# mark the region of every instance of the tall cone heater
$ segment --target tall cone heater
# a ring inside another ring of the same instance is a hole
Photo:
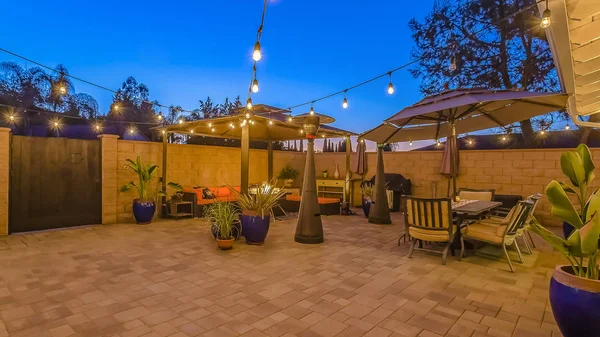
[[[306,244],[316,244],[324,242],[324,237],[321,216],[319,208],[316,181],[314,154],[314,141],[320,128],[320,124],[330,123],[335,120],[331,117],[314,113],[295,116],[293,120],[303,125],[303,129],[308,143],[302,193],[297,224],[294,241]]]

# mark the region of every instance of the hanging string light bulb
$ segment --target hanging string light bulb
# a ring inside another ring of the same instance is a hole
[[[67,93],[67,90],[65,86],[61,84],[59,88],[60,95],[61,94],[63,95]]]
[[[413,145],[413,141],[409,141],[409,146],[412,146]]]
[[[249,110],[252,109],[253,105],[252,103],[252,99],[249,97],[247,100],[246,108]]]
[[[257,41],[254,46],[253,56],[253,60],[257,62],[261,60],[262,57],[261,50],[260,42]]]
[[[348,101],[346,97],[347,92],[347,88],[345,91],[344,89],[344,98],[342,103],[342,107],[345,109],[348,108]]]
[[[288,122],[292,122],[293,120],[291,116],[289,117],[288,118]]]
[[[311,103],[310,112],[308,113],[312,116],[314,116],[315,112],[314,109],[312,105],[314,103]]]
[[[453,72],[456,71],[457,67],[456,61],[456,57],[454,56],[452,56],[448,69]]]
[[[180,125],[183,124],[183,119],[181,118],[180,117],[178,122]]]
[[[118,112],[120,108],[119,104],[117,103],[116,102],[113,106],[113,110],[116,112]]]
[[[387,91],[390,95],[394,93],[395,91],[394,84],[393,86],[392,79],[392,72],[389,72],[390,82],[389,82]]]
[[[160,132],[164,135],[166,132],[167,131],[163,130]]]
[[[209,122],[208,125],[208,127],[212,127],[212,123]]]
[[[548,0],[546,0],[546,8],[542,14],[542,17],[540,23],[540,27],[543,29],[549,28],[551,25],[551,12],[549,8]]]
[[[570,130],[570,126],[568,123],[565,127],[565,130],[568,130],[566,131]]]
[[[211,131],[214,132],[215,132],[215,128],[211,128]]]
[[[129,130],[129,133],[133,135],[135,132],[134,128],[132,126]]]
[[[162,113],[162,109],[161,112],[160,110],[157,116],[157,119],[160,121],[162,121],[163,117]]]
[[[271,120],[269,120],[269,125],[273,125],[273,121]]]
[[[253,93],[258,93],[259,91],[259,84],[257,79],[255,78],[252,83],[252,85],[251,89]]]

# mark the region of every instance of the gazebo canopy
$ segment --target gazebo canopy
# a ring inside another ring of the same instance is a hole
[[[278,108],[267,105],[260,104],[253,107],[253,115],[250,119],[249,128],[249,136],[250,140],[277,141],[305,139],[305,135],[302,132],[302,125],[296,121],[288,110]],[[157,128],[165,131],[169,133],[174,133],[205,136],[223,138],[234,138],[238,139],[242,138],[242,125],[246,112],[245,107],[237,110],[235,114],[228,116],[209,118],[185,122]],[[326,125],[321,125],[318,136],[324,138],[340,138],[357,135],[356,133]]]

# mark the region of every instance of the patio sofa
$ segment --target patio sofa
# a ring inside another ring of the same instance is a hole
[[[228,186],[214,187],[204,187],[198,186],[194,187],[186,186],[182,188],[184,193],[183,200],[192,202],[194,206],[193,209],[193,217],[202,217],[205,206],[218,202],[233,202],[237,201],[237,196],[231,192]],[[214,197],[212,198],[205,198],[205,189],[211,192]],[[239,186],[235,186],[234,189],[239,192],[241,190]]]
[[[340,207],[341,200],[338,198],[329,198],[319,197],[318,199],[320,214],[323,215],[331,215],[340,214]],[[301,196],[296,195],[288,194],[285,198],[278,203],[286,212],[298,212],[300,206]]]

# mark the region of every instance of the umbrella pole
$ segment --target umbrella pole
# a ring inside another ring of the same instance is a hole
[[[451,123],[451,141],[453,146],[453,150],[451,156],[451,169],[452,173],[453,191],[453,200],[455,199],[457,191],[457,183],[456,181],[457,169],[456,165],[457,161],[458,149],[457,144],[455,124],[454,119]]]
[[[310,244],[324,243],[323,229],[317,193],[315,168],[314,153],[314,138],[307,136],[308,147],[307,151],[301,200],[296,231],[294,240],[299,243]]]
[[[383,156],[383,148],[384,144],[377,144],[377,161],[375,185],[375,201],[371,206],[368,223],[379,224],[391,224],[390,211],[387,199],[385,175]]]
[[[245,123],[241,127],[242,131],[241,136],[241,192],[247,194],[249,190],[249,123]]]

